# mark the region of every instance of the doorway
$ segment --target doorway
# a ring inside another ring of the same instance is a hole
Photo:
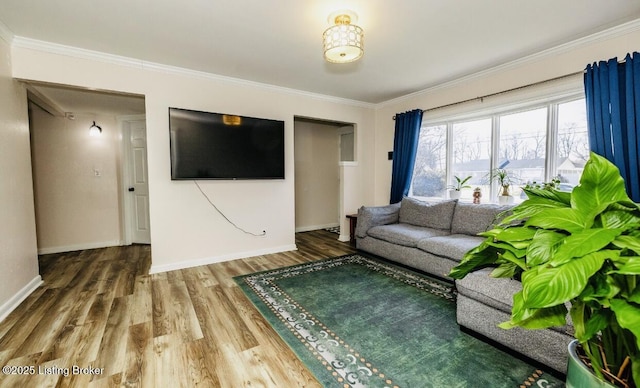
[[[29,103],[29,118],[38,246],[39,254],[55,253],[123,245],[135,242],[127,237],[123,220],[132,218],[124,204],[124,187],[127,183],[124,168],[130,162],[123,149],[123,117],[141,119],[144,128],[144,96],[89,90],[62,85],[29,83],[27,87]],[[91,136],[90,127],[94,124],[101,128]],[[146,152],[143,159],[146,165]]]
[[[337,233],[336,237],[342,240],[348,239],[348,230],[343,230],[342,226],[345,216],[343,194],[345,187],[343,165],[344,158],[352,162],[354,158],[354,128],[353,124],[306,118],[294,117],[295,190],[295,232],[325,229]]]

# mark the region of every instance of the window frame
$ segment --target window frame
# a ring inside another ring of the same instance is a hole
[[[553,177],[552,172],[557,170],[557,148],[559,105],[583,99],[585,99],[584,89],[575,86],[558,92],[532,98],[523,98],[519,101],[515,98],[509,102],[498,103],[494,102],[491,106],[483,108],[460,108],[447,114],[439,114],[432,118],[427,114],[423,115],[423,120],[421,126],[421,131],[429,127],[440,126],[446,126],[446,169],[445,179],[448,184],[453,181],[453,129],[454,125],[466,122],[487,119],[491,119],[491,142],[490,171],[497,167],[499,155],[500,131],[500,117],[537,109],[545,108],[547,117],[546,125],[545,158],[545,181],[550,181]],[[490,187],[489,197],[493,203],[498,194],[498,185],[494,183]],[[409,196],[413,197],[413,180],[409,192]]]

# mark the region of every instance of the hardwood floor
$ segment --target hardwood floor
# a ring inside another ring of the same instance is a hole
[[[116,247],[40,256],[40,272],[45,282],[0,324],[0,366],[14,366],[12,372],[19,372],[19,366],[34,367],[23,371],[31,375],[0,374],[0,387],[87,387],[110,386],[146,387],[316,387],[320,385],[246,298],[233,280],[234,276],[355,252],[351,246],[337,241],[337,235],[322,231],[296,234],[297,251],[267,255],[152,275],[148,274],[150,266],[150,246]],[[79,373],[74,368],[98,368]]]

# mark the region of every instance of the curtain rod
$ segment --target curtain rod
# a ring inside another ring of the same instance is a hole
[[[513,88],[498,92],[493,93],[478,97],[468,99],[460,101],[439,106],[432,108],[422,110],[423,113],[457,105],[479,100],[481,101],[486,98],[492,97],[526,88],[543,84],[550,82],[556,81],[562,79],[572,77],[580,74],[584,74],[584,70],[582,71],[576,72],[541,81],[536,82],[529,84]],[[393,115],[392,119],[395,120],[397,116]]]

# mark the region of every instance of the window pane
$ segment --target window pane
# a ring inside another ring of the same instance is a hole
[[[443,197],[445,192],[446,160],[446,125],[440,125],[421,128],[412,184],[412,195],[422,197]]]
[[[464,180],[468,175],[472,177],[468,183],[471,188],[462,190],[461,200],[472,200],[473,188],[480,187],[483,195],[482,202],[490,202],[489,193],[489,187],[485,178],[489,171],[490,166],[491,144],[491,118],[486,119],[457,123],[453,125],[452,135],[453,157],[453,163],[452,174]]]
[[[586,116],[586,107],[584,99],[574,101],[558,105],[558,129],[557,152],[557,171],[555,171],[554,176],[558,176],[561,182],[561,189],[569,190],[578,184],[585,164],[589,156],[589,149]]]
[[[509,189],[511,195],[518,199],[522,196],[521,186],[529,182],[544,182],[545,176],[546,138],[547,128],[547,107],[538,109],[506,115],[500,117],[499,153],[496,167],[506,169],[512,182]]]

